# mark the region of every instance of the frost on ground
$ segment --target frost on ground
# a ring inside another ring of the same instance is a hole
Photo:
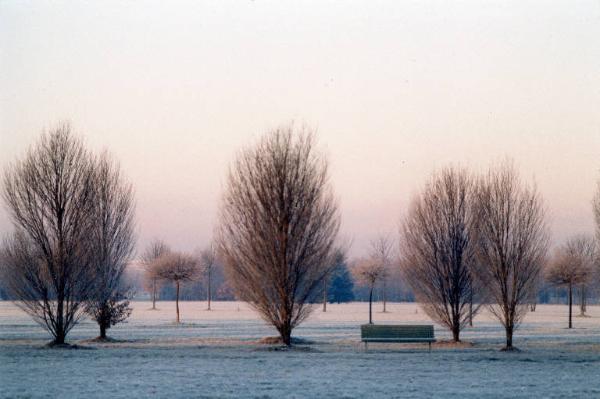
[[[487,313],[477,316],[474,327],[463,332],[463,340],[472,344],[458,346],[439,344],[429,354],[425,345],[371,344],[366,354],[361,346],[359,325],[368,317],[368,303],[329,305],[325,314],[318,307],[311,318],[294,332],[301,343],[295,350],[283,351],[261,339],[277,334],[243,303],[227,302],[213,303],[213,311],[206,311],[203,302],[183,302],[181,311],[183,324],[175,325],[174,302],[159,302],[157,311],[150,310],[148,302],[136,302],[129,322],[108,331],[114,342],[96,342],[97,326],[89,321],[82,322],[69,334],[70,341],[91,350],[48,349],[43,347],[49,339],[47,334],[10,302],[0,302],[0,397],[166,397],[331,397],[459,397],[463,398],[498,397],[600,397],[600,308],[589,306],[589,318],[574,318],[575,329],[567,330],[567,306],[539,305],[535,313],[529,313],[515,337],[515,345],[524,350],[519,353],[503,353],[498,350],[503,344],[503,330]],[[388,313],[378,313],[381,304],[375,304],[375,323],[431,323],[415,304],[388,304]],[[451,338],[446,331],[436,325],[436,337],[442,341]]]

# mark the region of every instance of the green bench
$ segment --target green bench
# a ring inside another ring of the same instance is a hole
[[[429,344],[429,349],[431,352],[431,343],[435,341],[433,325],[385,325],[365,324],[361,326],[361,341],[365,343],[365,350],[368,350],[368,342],[391,343],[417,343],[421,342]]]

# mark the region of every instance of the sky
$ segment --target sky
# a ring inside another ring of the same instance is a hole
[[[399,223],[409,204],[436,170],[451,164],[480,172],[504,159],[513,159],[525,182],[535,182],[545,201],[553,243],[560,243],[571,235],[595,231],[590,203],[600,176],[600,1],[246,1],[45,2],[0,0],[0,169],[21,156],[42,132],[67,119],[92,150],[108,149],[118,160],[136,190],[138,245],[139,251],[153,238],[163,239],[176,249],[190,251],[210,243],[228,166],[240,149],[255,142],[266,131],[291,121],[314,127],[318,133],[319,148],[330,160],[331,180],[342,214],[341,235],[352,242],[351,256],[368,254],[370,240],[383,233],[397,239]],[[0,235],[13,230],[5,208],[0,211]]]

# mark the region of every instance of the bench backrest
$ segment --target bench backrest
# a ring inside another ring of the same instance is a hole
[[[366,324],[361,326],[361,338],[379,338],[392,339],[396,338],[400,339],[411,338],[434,338],[434,330],[433,325],[382,325]]]

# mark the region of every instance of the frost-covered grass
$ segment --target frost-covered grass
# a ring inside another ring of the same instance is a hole
[[[309,343],[290,351],[279,351],[277,347],[257,343],[261,338],[277,334],[243,303],[215,302],[212,311],[206,311],[203,302],[182,302],[182,325],[174,324],[174,302],[159,302],[157,311],[151,311],[149,302],[136,302],[129,322],[109,330],[109,335],[120,341],[112,343],[88,342],[99,333],[95,324],[85,320],[70,333],[69,340],[91,350],[46,349],[42,346],[50,339],[46,333],[10,302],[0,302],[0,397],[146,397],[428,397],[600,397],[600,307],[589,307],[589,318],[574,318],[575,329],[567,330],[567,306],[539,305],[537,311],[529,314],[515,336],[515,345],[523,350],[519,353],[506,353],[497,351],[503,344],[503,330],[486,312],[477,317],[474,326],[463,333],[463,340],[472,342],[474,346],[454,347],[437,344],[429,354],[425,345],[372,344],[366,354],[360,343],[359,325],[367,318],[368,304],[329,305],[326,314],[318,307],[310,319],[294,332]],[[431,323],[415,304],[388,304],[388,313],[380,313],[381,304],[376,304],[374,318],[377,323]],[[442,340],[451,338],[447,332],[436,325],[436,337]]]

